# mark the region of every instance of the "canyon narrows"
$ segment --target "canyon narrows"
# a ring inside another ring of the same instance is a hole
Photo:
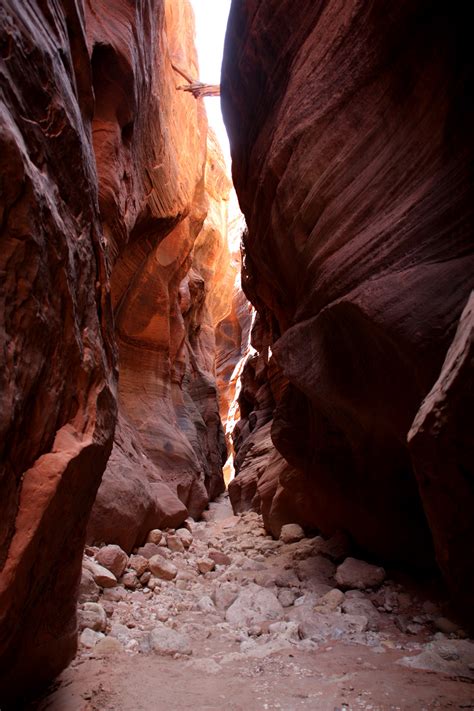
[[[474,622],[473,270],[473,75],[467,17],[442,3],[345,0],[232,0],[220,83],[223,112],[230,140],[234,184],[247,227],[230,213],[232,184],[219,142],[209,126],[203,99],[184,89],[200,80],[190,0],[29,0],[0,0],[0,462],[0,708],[16,708],[62,673],[57,690],[30,707],[64,711],[152,709],[396,709],[473,708],[474,644],[467,638]]]

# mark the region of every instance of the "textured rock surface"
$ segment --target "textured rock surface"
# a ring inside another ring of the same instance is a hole
[[[446,357],[440,376],[421,406],[409,434],[409,443],[416,474],[435,545],[437,561],[444,574],[453,595],[474,625],[474,612],[472,605],[474,594],[474,572],[472,566],[465,563],[474,558],[474,445],[472,427],[474,404],[474,295],[472,294],[462,314],[455,337]]]
[[[88,529],[88,539],[117,543],[127,552],[154,527],[177,525],[190,514],[198,515],[223,488],[222,465],[227,455],[218,410],[214,368],[214,328],[230,308],[230,290],[216,288],[225,282],[226,247],[224,226],[230,185],[214,140],[209,141],[204,106],[189,94],[175,90],[181,69],[197,77],[193,16],[188,0],[154,0],[144,3],[67,0],[23,3],[7,0],[0,7],[0,275],[0,462],[0,650],[1,692],[23,691],[25,677],[31,687],[53,677],[74,655],[76,644],[75,606],[87,520],[112,447],[117,414],[116,390],[117,358],[120,372],[119,417],[112,453]],[[80,594],[94,582],[86,575]]]
[[[214,328],[229,308],[231,293],[217,287],[225,282],[227,262],[226,219],[230,185],[219,149],[211,135],[207,140],[207,122],[203,105],[185,92],[176,91],[177,68],[197,77],[192,14],[189,3],[167,1],[141,7],[136,15],[133,5],[122,4],[111,14],[105,1],[88,13],[87,24],[95,90],[98,97],[93,125],[99,176],[101,216],[114,260],[111,280],[119,353],[119,395],[120,417],[114,447],[89,524],[88,535],[91,540],[117,542],[128,552],[151,528],[177,525],[189,515],[198,516],[210,500],[223,490],[222,468],[226,455],[214,377]]]
[[[31,687],[53,677],[73,657],[76,647],[75,608],[86,522],[112,445],[115,417],[114,353],[104,245],[99,218],[96,177],[90,127],[93,99],[82,14],[76,2],[54,3],[5,1],[0,8],[1,47],[0,74],[0,556],[0,698],[24,688],[25,678]]]
[[[472,104],[465,89],[473,80],[465,16],[447,5],[426,3],[366,3],[352,0],[299,3],[243,0],[232,4],[222,75],[222,104],[231,142],[235,188],[249,229],[244,239],[243,287],[259,314],[256,347],[267,372],[256,371],[261,384],[280,383],[272,392],[276,404],[270,435],[282,458],[272,477],[264,470],[258,481],[258,498],[267,528],[277,535],[283,523],[313,524],[329,535],[338,528],[348,532],[360,546],[383,558],[427,565],[433,560],[432,543],[406,441],[413,418],[436,379],[473,283],[472,201]],[[257,435],[243,432],[261,408],[245,413],[241,433],[244,443]],[[458,526],[437,518],[445,533],[449,537]],[[467,517],[472,505],[470,499],[460,504]]]

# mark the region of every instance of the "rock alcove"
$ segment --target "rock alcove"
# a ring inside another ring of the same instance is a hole
[[[219,144],[208,124],[202,95],[217,94],[215,86],[200,86],[192,8],[188,0],[151,0],[145,4],[96,0],[4,0],[0,6],[0,292],[1,298],[0,443],[0,708],[43,690],[70,663],[55,694],[38,704],[59,709],[120,709],[189,706],[184,679],[204,710],[215,697],[238,708],[411,708],[467,707],[473,673],[472,617],[473,575],[473,300],[472,61],[465,12],[437,2],[388,3],[232,0],[219,92],[232,151],[232,178],[248,228],[228,219],[232,185]],[[141,696],[125,681],[136,674]]]

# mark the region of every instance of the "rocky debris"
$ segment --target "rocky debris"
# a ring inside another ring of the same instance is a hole
[[[88,556],[83,559],[83,566],[92,573],[94,581],[97,585],[103,588],[109,588],[117,586],[117,578],[111,571],[89,558]]]
[[[86,627],[98,632],[105,632],[107,627],[107,616],[103,606],[94,602],[85,602],[78,612],[78,620],[79,628],[82,632]]]
[[[159,624],[149,633],[149,642],[151,650],[157,654],[168,655],[184,655],[188,656],[192,654],[192,648],[189,641],[185,635],[167,627],[163,624]]]
[[[224,618],[233,625],[242,627],[280,618],[283,614],[283,608],[276,595],[269,590],[254,584],[250,584],[240,592],[237,598],[227,610]]]
[[[404,657],[398,661],[399,664],[412,668],[421,669],[444,674],[458,678],[474,681],[474,642],[466,640],[452,640],[442,639],[432,641],[426,644],[418,655],[414,656]]]
[[[201,574],[205,574],[210,572],[214,570],[216,564],[214,559],[210,557],[201,558],[197,559],[196,564],[198,569]]]
[[[152,543],[158,545],[161,541],[163,537],[163,532],[159,529],[152,529],[148,534],[146,540],[147,543]]]
[[[385,569],[354,558],[348,558],[338,566],[335,576],[336,582],[344,589],[358,589],[363,590],[369,588],[377,588],[382,584],[386,576]]]
[[[78,595],[78,605],[88,601],[95,602],[99,601],[100,588],[95,581],[92,571],[87,568],[83,567],[81,573],[81,577]]]
[[[227,566],[231,564],[232,560],[230,556],[226,554],[221,551],[210,549],[208,553],[208,557],[215,562],[216,565],[220,565]]]
[[[114,574],[116,578],[120,578],[127,566],[128,560],[128,556],[118,545],[110,544],[101,548],[96,552],[95,557],[98,563]]]
[[[174,534],[169,534],[166,538],[166,544],[170,551],[175,552],[184,552],[185,549],[183,541],[182,542],[181,537]]]
[[[296,524],[287,524],[282,526],[279,538],[283,543],[294,543],[299,541],[303,539],[305,535],[304,531],[300,525]]]
[[[177,573],[177,569],[175,565],[169,561],[165,559],[160,555],[154,555],[149,559],[148,563],[150,571],[155,577],[165,580],[172,580],[176,577]]]
[[[141,555],[135,554],[130,557],[128,565],[136,574],[139,578],[141,576],[148,570],[149,562],[146,557]]]
[[[428,641],[455,642],[462,631],[450,632],[450,640],[435,630],[442,606],[422,597],[416,598],[398,583],[384,581],[378,588],[350,589],[344,592],[335,586],[336,567],[325,547],[326,540],[320,536],[288,544],[272,540],[264,534],[260,516],[254,513],[214,520],[211,508],[209,521],[194,524],[192,543],[182,551],[170,551],[167,547],[152,545],[168,552],[169,560],[160,555],[143,558],[148,566],[173,566],[177,574],[173,577],[158,577],[149,569],[138,579],[131,567],[135,554],[130,557],[129,566],[116,587],[103,589],[99,595],[103,614],[93,617],[98,606],[81,606],[79,616],[85,628],[79,654],[83,657],[113,654],[142,655],[157,654],[178,659],[193,654],[202,673],[214,674],[237,662],[276,660],[282,652],[287,659],[299,652],[323,650],[336,644],[355,645],[377,654],[392,650],[419,656]],[[209,555],[213,550],[228,556],[231,562],[227,565],[216,564]],[[164,530],[162,541],[177,535],[177,531]],[[134,575],[134,586],[125,587],[127,574]],[[207,561],[205,572],[199,572],[198,561]],[[310,542],[312,555],[301,557]],[[226,497],[218,504],[226,511]],[[88,563],[96,561],[88,555]],[[141,579],[150,574],[149,581]],[[209,571],[210,561],[215,567]]]
[[[188,549],[191,545],[193,541],[193,536],[191,532],[185,528],[181,528],[176,531],[176,536],[179,537],[185,549]]]

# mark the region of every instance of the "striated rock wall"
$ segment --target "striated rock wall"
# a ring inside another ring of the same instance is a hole
[[[115,382],[115,354],[105,247],[99,217],[96,174],[90,122],[94,105],[82,10],[76,2],[52,3],[4,1],[0,7],[1,46],[0,77],[0,463],[0,698],[24,690],[25,686],[50,679],[74,656],[76,642],[75,590],[79,581],[86,523],[112,444],[116,415]]]
[[[473,217],[472,64],[464,11],[438,2],[365,3],[361,0],[233,2],[227,35],[222,77],[222,105],[231,143],[234,182],[249,229],[244,241],[243,288],[260,315],[259,356],[276,374],[261,381],[279,381],[270,435],[276,450],[254,476],[255,504],[262,507],[267,528],[277,534],[282,524],[295,520],[328,534],[342,528],[364,549],[382,558],[427,566],[433,559],[430,523],[439,553],[442,539],[451,535],[453,523],[433,516],[424,486],[417,486],[406,436],[419,406],[436,380],[473,282]],[[250,437],[264,442],[266,423],[259,436],[254,426]],[[247,412],[239,433],[243,436],[252,414]],[[254,397],[254,417],[263,410],[258,398]],[[242,467],[233,487],[246,473]],[[449,470],[438,475],[448,479]]]
[[[214,323],[219,317],[227,296],[223,292],[220,305],[215,297],[217,281],[224,276],[226,264],[226,208],[230,186],[218,146],[211,136],[207,145],[207,121],[203,103],[176,88],[182,81],[181,72],[197,77],[197,62],[193,39],[194,25],[189,2],[154,2],[153,7],[119,4],[111,14],[106,2],[88,5],[87,26],[95,90],[99,98],[93,122],[94,147],[97,157],[101,213],[114,264],[111,279],[120,369],[119,388],[120,419],[114,447],[88,527],[88,540],[118,543],[129,552],[151,528],[176,525],[189,515],[198,516],[211,498],[223,490],[222,467],[225,451],[214,379]]]
[[[215,140],[209,136],[203,103],[176,89],[184,73],[197,77],[193,15],[188,0],[157,0],[137,4],[119,0],[67,0],[24,3],[6,0],[0,6],[0,230],[1,367],[0,372],[0,699],[48,681],[70,661],[76,648],[75,606],[86,527],[88,539],[118,542],[129,551],[152,527],[178,524],[190,514],[198,515],[223,488],[222,466],[227,456],[218,408],[214,358],[214,328],[230,307],[231,289],[227,289],[226,209],[230,187]],[[89,515],[106,465],[105,474],[88,524]]]

